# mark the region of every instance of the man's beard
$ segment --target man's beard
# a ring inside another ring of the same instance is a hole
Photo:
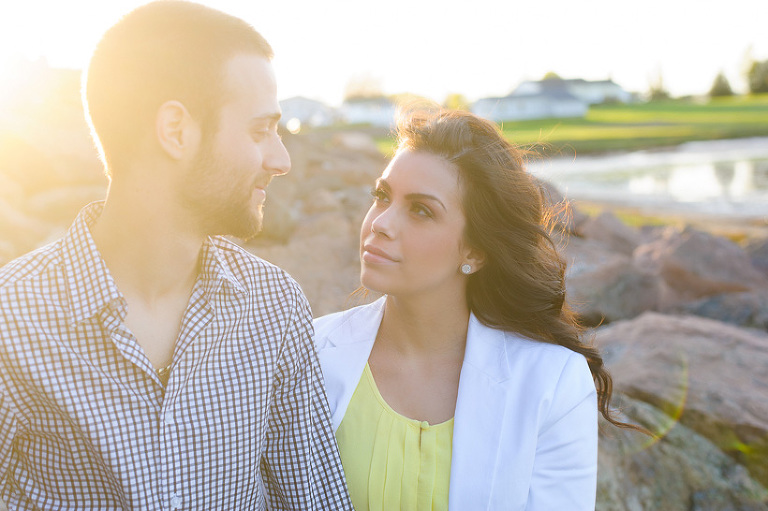
[[[262,206],[253,211],[250,204],[253,191],[253,183],[247,182],[240,186],[232,186],[230,182],[222,184],[226,164],[214,154],[211,144],[203,142],[195,164],[190,172],[188,181],[182,192],[182,202],[197,218],[198,224],[206,235],[229,235],[245,240],[252,238],[260,232],[262,227]]]

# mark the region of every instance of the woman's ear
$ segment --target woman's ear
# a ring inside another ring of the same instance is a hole
[[[182,103],[175,100],[170,100],[163,103],[158,109],[156,117],[156,135],[159,145],[170,158],[177,160],[183,159],[191,150],[196,152],[200,134],[198,126]]]
[[[462,265],[466,264],[470,265],[471,269],[471,274],[479,270],[484,266],[486,258],[484,252],[474,248],[466,247],[465,252],[463,260]]]

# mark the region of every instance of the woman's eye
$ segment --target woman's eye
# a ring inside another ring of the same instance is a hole
[[[430,218],[434,216],[431,210],[427,207],[422,204],[416,203],[412,205],[412,211],[419,216]]]

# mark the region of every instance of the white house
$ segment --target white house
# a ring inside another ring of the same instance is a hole
[[[395,121],[396,105],[389,99],[385,97],[375,97],[373,98],[351,98],[344,101],[339,109],[339,114],[342,120],[349,124],[366,124],[374,126],[387,127],[392,127]]]
[[[287,124],[295,118],[300,124],[300,126],[309,126],[314,127],[331,125],[336,120],[336,114],[333,108],[319,101],[299,96],[289,98],[279,102],[282,112],[281,123]]]
[[[545,91],[526,94],[511,95],[495,98],[483,98],[473,103],[470,110],[475,114],[495,122],[511,120],[523,120],[549,118],[561,118],[584,117],[588,109],[588,104],[575,96],[564,92]]]
[[[625,103],[632,101],[633,95],[611,80],[590,81],[579,79],[548,78],[543,80],[535,81],[524,81],[510,94],[515,95],[526,95],[547,92],[566,92],[584,101],[588,104],[598,104],[612,101]]]

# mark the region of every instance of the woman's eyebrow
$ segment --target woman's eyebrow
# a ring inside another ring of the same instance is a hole
[[[428,200],[436,202],[446,211],[448,210],[443,203],[436,197],[432,195],[423,193],[412,193],[406,195],[405,198],[409,200]]]

